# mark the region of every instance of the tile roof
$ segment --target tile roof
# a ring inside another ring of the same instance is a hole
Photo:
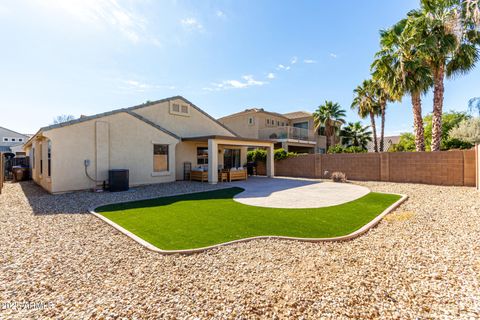
[[[283,116],[289,119],[295,119],[309,117],[313,114],[305,111],[294,111],[296,112],[292,112],[283,114]]]

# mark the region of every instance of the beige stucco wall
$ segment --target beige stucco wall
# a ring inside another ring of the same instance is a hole
[[[96,184],[85,176],[84,160],[91,160],[87,171],[91,177],[97,180],[107,179],[109,169],[129,169],[131,186],[171,181],[175,181],[175,148],[178,140],[134,117],[125,113],[119,113],[112,115],[87,121],[61,128],[52,129],[42,134],[52,141],[52,169],[51,186],[48,190],[54,193],[92,188]],[[153,143],[170,144],[169,155],[170,168],[169,172],[153,173]],[[105,134],[104,128],[100,130],[96,129],[99,122],[107,126],[108,137],[97,137],[98,134]],[[96,145],[100,140],[104,146],[109,148],[107,153],[97,149]],[[108,157],[107,167],[104,165],[105,157]],[[97,159],[103,162],[97,164]],[[97,156],[98,151],[101,155]]]
[[[140,108],[134,110],[132,111],[142,116],[181,137],[194,137],[212,135],[217,135],[234,136],[232,133],[214,121],[204,114],[193,107],[189,105],[189,115],[179,115],[170,113],[170,105],[175,103],[186,104],[182,99],[176,99]]]
[[[259,122],[256,118],[255,113],[249,113],[247,114],[243,114],[232,117],[225,118],[219,119],[219,121],[237,134],[242,137],[249,138],[258,139]],[[252,117],[254,118],[254,124],[249,124],[248,119]]]
[[[33,141],[32,145],[24,149],[27,154],[31,157],[30,150],[35,149],[35,156],[30,158],[31,166],[31,171],[32,179],[46,190],[52,193],[52,179],[48,175],[48,141],[45,137],[41,137]],[[42,164],[44,170],[40,170]]]

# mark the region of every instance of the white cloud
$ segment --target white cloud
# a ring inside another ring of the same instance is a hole
[[[204,29],[203,25],[194,18],[183,18],[185,19],[181,19],[180,22],[183,26],[189,29],[194,30],[203,31]]]
[[[227,16],[226,15],[223,11],[219,10],[216,10],[216,13],[215,13],[217,17],[224,19],[226,19]]]
[[[289,70],[290,68],[290,66],[286,66],[282,64],[279,64],[276,69],[279,70]]]
[[[330,56],[331,57],[335,59],[339,56],[338,55],[334,53],[331,53],[329,54]]]
[[[305,59],[302,61],[306,64],[313,64],[317,63],[317,61],[312,59]]]
[[[103,27],[108,27],[114,29],[125,37],[131,42],[135,44],[141,42],[147,42],[155,45],[159,45],[160,41],[148,32],[148,22],[146,18],[130,9],[121,5],[115,0],[52,0],[50,1],[41,1],[41,5],[49,5],[56,9],[62,10],[79,20],[92,26]]]
[[[245,75],[241,77],[241,80],[226,80],[219,83],[212,83],[212,87],[207,87],[203,88],[203,90],[210,91],[217,91],[229,89],[241,89],[250,87],[255,86],[261,86],[267,83],[268,82],[257,80],[256,81],[252,75]]]
[[[275,74],[270,72],[269,74],[268,72],[267,78],[271,80],[275,78]]]
[[[150,90],[159,89],[167,89],[172,90],[176,89],[176,87],[172,85],[160,85],[144,83],[136,80],[125,80],[120,82],[123,84],[120,87],[121,89],[134,91],[139,92],[145,92]]]
[[[295,56],[291,58],[290,63],[292,64],[296,64],[298,60],[299,59]]]

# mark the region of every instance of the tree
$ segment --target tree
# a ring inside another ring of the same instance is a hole
[[[465,112],[450,111],[443,114],[442,119],[442,139],[441,150],[446,150],[459,148],[463,145],[466,149],[469,145],[462,144],[457,141],[453,141],[453,139],[462,140],[452,136],[451,133],[455,127],[459,126],[459,124],[472,118]],[[401,135],[400,140],[395,149],[395,151],[415,151],[415,137],[410,133],[405,133]],[[425,136],[426,150],[431,150],[433,119],[433,115],[430,114],[424,117],[423,121],[425,124]]]
[[[450,138],[459,140],[465,142],[472,143],[470,144],[480,143],[480,118],[478,117],[476,118],[466,119],[461,122],[455,127],[450,131]]]
[[[75,118],[73,115],[58,115],[60,116],[56,116],[53,120],[53,124],[58,124],[68,122],[76,119]]]
[[[346,111],[342,109],[340,105],[331,101],[325,101],[325,103],[317,108],[317,109],[313,114],[315,130],[317,130],[321,125],[325,126],[326,144],[327,150],[332,143],[331,138],[336,134],[336,128],[339,123],[343,124],[345,123]]]
[[[379,115],[380,111],[380,108],[377,102],[374,98],[374,94],[372,91],[372,80],[364,80],[362,84],[358,86],[354,90],[354,99],[352,103],[351,108],[357,110],[359,116],[363,119],[369,117],[371,122],[371,126],[373,133],[374,151],[378,153],[378,142],[376,130],[375,116]]]
[[[347,126],[343,128],[342,133],[342,143],[348,147],[360,147],[366,151],[368,143],[372,141],[372,133],[373,132],[369,131],[370,126],[364,126],[359,122],[354,123],[350,122]]]
[[[385,128],[386,112],[387,102],[391,102],[395,100],[388,90],[381,82],[376,80],[372,80],[371,86],[372,98],[376,101],[378,106],[381,119],[380,140],[379,152],[384,152],[384,136]]]
[[[408,19],[403,19],[388,30],[382,30],[380,40],[381,50],[376,53],[374,63],[371,65],[373,78],[379,81],[389,94],[391,100],[401,101],[403,95],[409,94],[411,98],[412,107],[414,122],[414,130],[416,151],[425,151],[425,142],[422,113],[421,98],[422,94],[426,93],[433,83],[431,72],[425,60],[420,56],[416,54],[412,40],[413,38],[406,27],[408,23]]]
[[[478,30],[478,22],[471,13],[466,11],[472,1],[456,0],[421,0],[421,10],[415,10],[409,13],[408,33],[414,37],[416,54],[426,61],[433,75],[434,89],[432,139],[432,151],[440,151],[442,139],[442,120],[444,93],[444,78],[466,73],[473,68],[479,57],[478,45],[480,44],[480,38]]]
[[[480,97],[476,97],[471,99],[470,99],[468,103],[469,108],[469,112],[472,113],[474,113],[476,109],[480,117]]]

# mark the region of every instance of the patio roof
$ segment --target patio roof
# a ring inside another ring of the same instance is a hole
[[[244,145],[250,142],[254,145],[263,144],[270,145],[274,143],[274,141],[270,140],[266,140],[250,138],[238,137],[231,136],[215,135],[210,135],[208,136],[190,137],[182,138],[182,141],[198,141],[219,140],[225,140],[235,142],[235,141],[240,142]]]

